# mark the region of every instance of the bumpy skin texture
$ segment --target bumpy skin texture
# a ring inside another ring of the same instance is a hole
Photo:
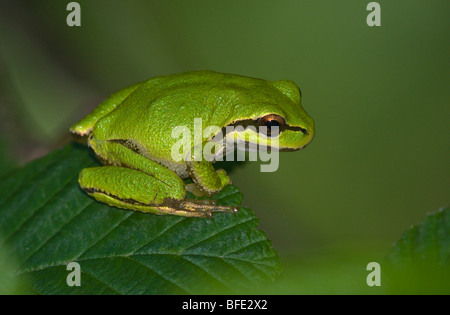
[[[202,192],[210,195],[219,191],[231,181],[223,170],[215,171],[210,162],[204,161],[173,161],[171,154],[172,147],[180,139],[172,137],[172,129],[177,126],[186,126],[191,132],[191,155],[195,146],[204,146],[212,137],[198,139],[194,137],[194,118],[202,118],[202,128],[209,126],[223,127],[243,121],[255,121],[267,115],[274,114],[283,117],[287,126],[277,138],[277,149],[299,150],[310,142],[314,133],[314,123],[301,106],[299,89],[293,82],[288,80],[270,81],[208,71],[199,71],[156,77],[126,88],[112,95],[102,103],[90,114],[71,128],[72,133],[82,136],[88,136],[88,143],[102,163],[110,166],[83,170],[79,180],[81,187],[98,200],[117,207],[160,214],[167,213],[188,216],[210,216],[213,211],[224,211],[235,212],[235,208],[223,207],[196,201],[186,201],[184,184],[180,177],[191,176]],[[270,138],[254,133],[247,136],[250,142],[275,146]]]

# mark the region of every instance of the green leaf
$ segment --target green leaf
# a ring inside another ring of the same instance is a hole
[[[388,268],[389,279],[388,283],[393,290],[397,293],[450,293],[450,288],[448,284],[450,277],[450,208],[446,208],[427,216],[421,224],[413,227],[402,235],[400,240],[395,244],[385,259],[385,263]]]
[[[0,180],[0,233],[16,262],[16,271],[35,292],[42,294],[196,294],[235,292],[275,279],[281,271],[278,257],[264,233],[256,229],[258,221],[251,210],[243,207],[238,214],[217,213],[210,219],[152,215],[109,207],[92,199],[79,188],[77,181],[79,171],[83,168],[93,166],[98,163],[84,146],[71,144],[9,174]],[[242,196],[236,187],[230,185],[214,197],[222,205],[235,205],[241,202]],[[81,269],[81,287],[69,287],[65,281],[71,271],[66,271],[66,265],[72,261],[79,262]]]
[[[5,139],[0,138],[0,176],[2,176],[15,167],[13,160],[10,155],[10,150],[7,149],[6,141],[3,140]]]
[[[18,281],[14,275],[14,269],[13,264],[10,258],[5,249],[0,243],[0,295],[18,294],[21,292]]]
[[[416,265],[421,264],[441,266],[450,264],[450,207],[435,213],[428,215],[420,225],[412,227],[409,231],[405,232],[399,241],[393,247],[388,256],[388,260],[394,265],[398,267],[403,267],[407,265]]]

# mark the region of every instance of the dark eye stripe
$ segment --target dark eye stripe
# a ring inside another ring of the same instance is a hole
[[[236,121],[231,124],[227,125],[228,126],[233,126],[238,127],[236,126],[241,126],[245,129],[249,126],[253,126],[258,129],[260,121],[261,118],[255,120],[251,119],[248,119]],[[291,126],[288,124],[284,123],[282,128],[283,130],[298,131],[302,132],[303,134],[307,134],[307,130],[301,127],[297,126]],[[223,134],[225,134],[225,130],[226,126],[224,127],[223,128]]]
[[[301,127],[291,126],[287,126],[286,129],[293,131],[299,131],[306,135],[307,134],[307,130]]]

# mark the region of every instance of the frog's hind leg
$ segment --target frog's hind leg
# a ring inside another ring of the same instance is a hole
[[[79,177],[79,181],[80,185],[86,192],[97,200],[112,206],[149,213],[160,214],[169,214],[190,217],[211,217],[214,212],[219,211],[230,212],[232,213],[237,212],[238,208],[225,206],[217,206],[213,200],[183,200],[185,193],[174,194],[168,193],[167,188],[162,182],[149,175],[139,171],[122,167],[114,166],[103,166],[83,169]]]
[[[211,217],[213,212],[218,211],[235,212],[234,207],[227,207],[208,204],[202,200],[183,200],[184,196],[184,192],[179,192],[178,195],[169,192],[165,184],[151,176],[139,171],[123,167],[115,166],[103,166],[83,169],[80,174],[79,179],[80,186],[91,196],[99,201],[115,207],[156,214],[169,214],[190,217]]]
[[[112,165],[83,169],[80,174],[79,179],[80,186],[91,196],[100,201],[116,207],[158,214],[169,214],[196,217],[210,217],[214,211],[236,212],[237,207],[217,206],[213,200],[185,200],[186,193],[183,181],[171,170],[151,160],[116,141],[90,139],[90,145],[101,159]]]

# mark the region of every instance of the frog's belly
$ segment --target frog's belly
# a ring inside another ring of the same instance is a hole
[[[187,166],[185,162],[182,162],[178,163],[174,161],[160,160],[156,158],[151,158],[151,159],[159,164],[168,168],[176,173],[180,178],[184,179],[189,177],[189,174],[187,170]]]
[[[132,140],[116,140],[113,142],[117,142],[136,153],[143,156],[148,159],[153,161],[175,172],[180,178],[184,179],[189,177],[187,169],[187,163],[183,160],[179,162],[167,160],[156,156],[153,152],[151,148],[147,148],[136,141]]]

